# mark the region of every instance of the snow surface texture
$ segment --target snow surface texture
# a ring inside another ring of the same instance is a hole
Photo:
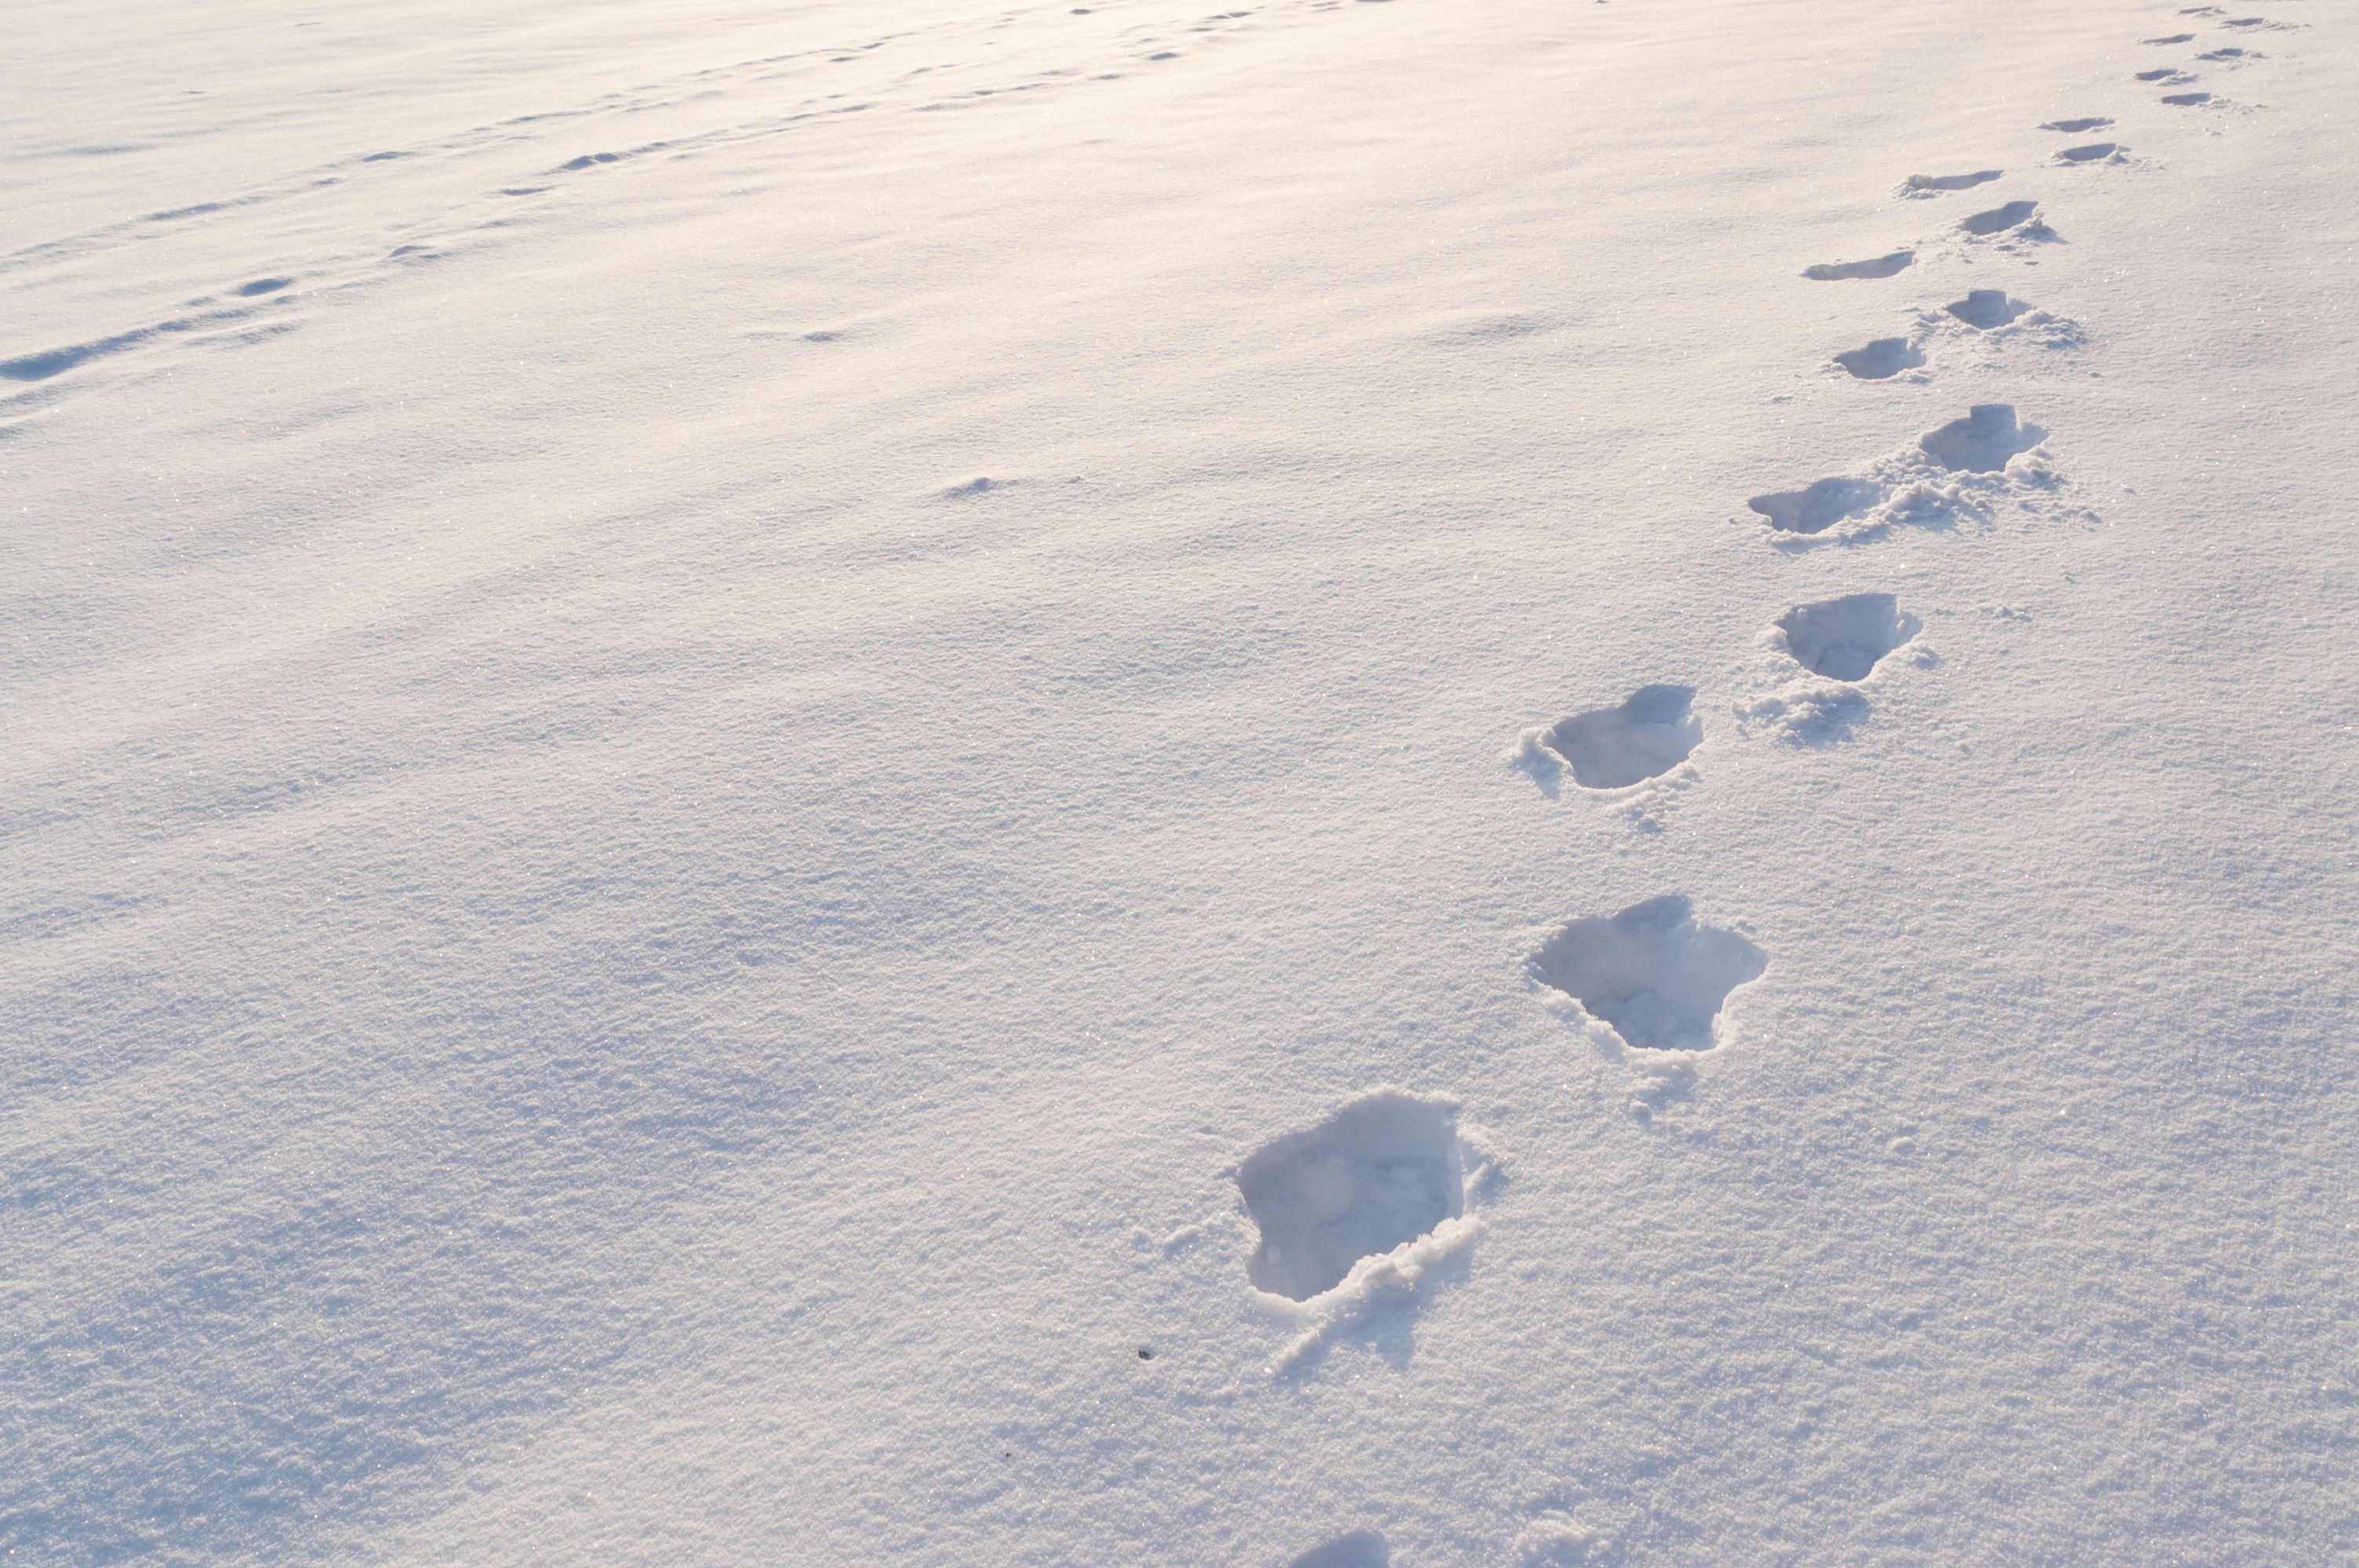
[[[16,0],[1,70],[0,789],[0,1549],[18,1563],[1642,1565],[2337,1563],[2359,1553],[2359,1100],[2350,956],[2359,950],[2359,541],[2352,524],[2359,16],[2322,0],[2245,8],[2017,0],[1281,0],[1211,14],[1166,5],[582,0],[320,7]],[[1323,1261],[1260,1265],[1266,1223]]]

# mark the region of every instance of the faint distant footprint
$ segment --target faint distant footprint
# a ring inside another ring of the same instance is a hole
[[[1691,713],[1693,687],[1658,683],[1639,687],[1621,704],[1590,710],[1564,719],[1549,730],[1527,732],[1517,759],[1526,768],[1567,768],[1580,786],[1596,791],[1624,788],[1664,773],[1687,759],[1702,737],[1701,724]]]
[[[2109,116],[2086,116],[2046,122],[2039,125],[2038,129],[2077,135],[2112,125],[2115,122]]]
[[[2149,45],[2166,46],[2181,44],[2193,40],[2194,35],[2190,33],[2181,33],[2164,37],[2152,38],[2140,40],[2143,44]]]
[[[1716,1020],[1730,991],[1761,976],[1768,964],[1765,952],[1739,934],[1698,924],[1690,899],[1674,893],[1638,903],[1612,915],[1576,919],[1564,925],[1531,957],[1532,978],[1576,1000],[1584,1013],[1607,1026],[1628,1046],[1647,1050],[1707,1051],[1718,1044]]]
[[[1887,592],[1866,592],[1794,607],[1776,622],[1788,651],[1802,666],[1823,678],[1852,683],[1864,678],[1883,657],[1910,641],[1921,628],[1921,621],[1900,611],[1895,595]]]
[[[1970,173],[1946,176],[1911,175],[1903,183],[1903,193],[1914,196],[1928,196],[1942,192],[1960,190],[1998,179],[2004,172],[1998,169],[1985,169]]]
[[[1905,370],[1921,367],[1926,362],[1923,351],[1905,337],[1890,337],[1873,341],[1860,348],[1837,353],[1832,358],[1852,375],[1860,379],[1887,379]]]
[[[2193,81],[2195,77],[2176,67],[2166,67],[2137,72],[2136,78],[2138,81],[2152,83],[2156,82],[2173,83]]]
[[[1827,264],[1817,264],[1805,268],[1802,275],[1806,278],[1819,281],[1880,278],[1891,276],[1910,265],[1914,260],[1914,251],[1904,249],[1868,260]]]

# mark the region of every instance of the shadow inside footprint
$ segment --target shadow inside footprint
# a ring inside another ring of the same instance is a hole
[[[1385,1089],[1348,1104],[1317,1127],[1274,1140],[1241,1162],[1235,1176],[1249,1216],[1260,1231],[1260,1243],[1248,1263],[1248,1277],[1257,1289],[1297,1301],[1309,1300],[1338,1286],[1362,1259],[1381,1256],[1426,1235],[1463,1211],[1463,1158],[1451,1104]]]
[[[1838,353],[1833,358],[1856,379],[1886,379],[1904,370],[1922,366],[1925,362],[1925,354],[1905,338],[1895,337],[1873,341],[1861,348]]]
[[[2110,116],[2086,116],[2046,122],[2039,125],[2038,129],[2071,134],[2080,134],[2111,125],[2114,123]]]
[[[1384,1538],[1374,1531],[1357,1530],[1313,1548],[1292,1560],[1287,1568],[1390,1568],[1391,1560],[1388,1546]]]
[[[1729,992],[1761,975],[1767,964],[1765,953],[1738,934],[1698,925],[1688,897],[1674,893],[1634,905],[1613,915],[1574,920],[1560,929],[1532,958],[1532,972],[1538,980],[1575,999],[1589,1014],[1608,1025],[1630,1046],[1661,1050],[1707,1050],[1714,1044],[1714,1022]]]
[[[1907,190],[1925,192],[1958,190],[1995,180],[2002,177],[2003,170],[1986,169],[1961,175],[1942,176],[1912,175],[1903,183]]]
[[[1588,711],[1562,720],[1543,737],[1540,744],[1564,762],[1580,785],[1592,789],[1622,788],[1661,774],[1686,759],[1701,738],[1701,724],[1691,713],[1693,687],[1657,683],[1640,687],[1619,705]]]
[[[1954,420],[1920,438],[1919,448],[1947,470],[1988,473],[2004,470],[2011,458],[2038,445],[2047,433],[2038,427],[2018,424],[2014,407],[2006,404],[1974,405],[1965,417]]]
[[[2027,199],[2007,202],[2000,207],[1973,214],[1960,221],[1958,227],[1968,233],[1979,236],[1990,235],[2020,226],[2032,219],[2038,211],[2038,203]]]
[[[2203,104],[2212,101],[2213,95],[2207,91],[2183,93],[2164,95],[2159,102],[2167,104],[2180,106],[2189,106]]]
[[[1777,622],[1797,661],[1816,675],[1837,681],[1857,681],[1866,676],[1881,658],[1909,641],[1922,626],[1917,618],[1899,611],[1895,594],[1870,591],[1795,607]]]
[[[1965,298],[1951,303],[1945,308],[1951,316],[1979,330],[1989,330],[2007,325],[2031,308],[2026,303],[2012,299],[2001,289],[1971,290]]]
[[[1899,250],[1879,257],[1860,261],[1828,264],[1816,264],[1805,268],[1802,275],[1806,278],[1819,281],[1881,278],[1893,276],[1910,265],[1914,259],[1913,250]]]
[[[2101,142],[2065,148],[2057,155],[2059,161],[2070,164],[2084,163],[2110,158],[2122,149],[2117,143]]]
[[[1816,481],[1801,490],[1755,496],[1746,503],[1751,510],[1766,518],[1772,527],[1783,532],[1810,535],[1818,534],[1842,521],[1865,513],[1884,498],[1884,487],[1875,481],[1851,477],[1835,477]]]

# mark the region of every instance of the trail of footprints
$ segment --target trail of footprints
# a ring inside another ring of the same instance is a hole
[[[1296,1304],[1310,1326],[1279,1360],[1291,1365],[1332,1328],[1463,1251],[1479,1227],[1473,1213],[1500,1168],[1450,1101],[1385,1087],[1343,1106],[1317,1126],[1274,1139],[1234,1169],[1245,1216],[1258,1235],[1245,1271],[1256,1290]],[[1733,994],[1767,971],[1771,956],[1741,931],[1716,924],[1690,893],[1670,891],[1620,909],[1581,914],[1557,927],[1527,959],[1528,979],[1544,1000],[1653,1086],[1631,1102],[1640,1119],[1692,1078],[1691,1062],[1724,1045],[1723,1013]],[[1746,503],[1767,545],[1785,551],[1872,544],[1903,524],[1947,527],[1994,520],[2003,503],[2032,511],[2062,485],[2043,447],[2048,433],[2006,402],[1980,403],[1853,470],[1763,492]],[[1763,653],[1788,674],[1783,689],[1733,705],[1737,729],[1815,745],[1846,738],[1869,713],[1865,689],[1896,664],[1929,666],[1938,661],[1919,641],[1925,622],[1891,591],[1872,589],[1791,605],[1762,632]],[[1651,680],[1523,734],[1510,759],[1552,798],[1565,788],[1623,806],[1697,781],[1692,757],[1707,735],[1693,685]],[[2080,347],[2082,330],[2002,287],[1979,287],[1935,308],[1918,308],[1912,329],[1832,354],[1832,366],[1858,382],[1928,381],[1936,362],[1953,344],[1995,352]],[[2036,265],[2034,246],[2056,241],[2036,200],[2015,197],[1958,217],[1936,241],[1803,269],[1810,283],[1870,283],[1897,276],[1928,255],[1967,263],[2005,258]],[[2068,140],[2047,156],[2050,169],[2093,169],[2129,161],[2107,115],[2049,120],[2038,130]],[[1894,194],[1910,202],[1948,199],[2005,179],[2003,168],[1907,176]],[[1361,1531],[1311,1548],[1294,1568],[1350,1568],[1388,1561],[1383,1538]],[[2172,49],[2201,42],[2198,26],[2251,32],[2281,25],[2206,5],[2187,8],[2188,28],[2142,42]],[[2260,57],[2238,45],[2197,51],[2195,60],[2240,64]],[[2193,79],[2182,64],[2138,72],[2139,79],[2178,87]],[[2169,106],[2218,102],[2197,91],[2161,95]]]
[[[1020,93],[1082,90],[1267,27],[1288,26],[1336,8],[1337,0],[1265,0],[1257,7],[1194,16],[1158,6],[1159,17],[1109,27],[1086,22],[1100,6],[1060,7],[1070,19],[1019,51],[986,49],[990,34],[1037,20],[1023,12],[900,27],[849,42],[806,46],[693,70],[657,72],[628,90],[603,92],[567,105],[461,126],[401,148],[348,148],[168,210],[139,212],[27,243],[0,244],[0,276],[145,243],[191,224],[223,222],[266,206],[292,208],[367,178],[383,219],[332,221],[313,234],[310,254],[282,255],[275,265],[294,275],[230,288],[214,279],[189,284],[209,291],[146,319],[44,346],[14,344],[0,351],[0,439],[18,428],[14,420],[62,401],[69,372],[163,347],[246,342],[295,330],[308,305],[327,293],[385,281],[459,250],[521,232],[517,202],[539,197],[526,211],[557,205],[566,189],[644,160],[689,158],[876,111],[931,113],[969,108]],[[651,114],[734,96],[751,105],[745,114],[679,135],[571,150],[586,138],[606,139]],[[430,195],[406,198],[405,174],[476,159],[503,172],[454,200],[438,180]],[[832,333],[804,333],[806,341],[832,341]],[[278,299],[255,297],[282,287],[293,290]]]

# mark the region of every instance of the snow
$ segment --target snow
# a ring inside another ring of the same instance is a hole
[[[2358,61],[2349,8],[1963,0],[1289,0],[1212,14],[1158,3],[399,1],[367,8],[18,0],[0,81],[1,657],[0,1542],[18,1563],[2336,1563],[2359,1552],[2359,1127],[2353,374]],[[1254,1261],[1332,1222],[1310,1275]]]

